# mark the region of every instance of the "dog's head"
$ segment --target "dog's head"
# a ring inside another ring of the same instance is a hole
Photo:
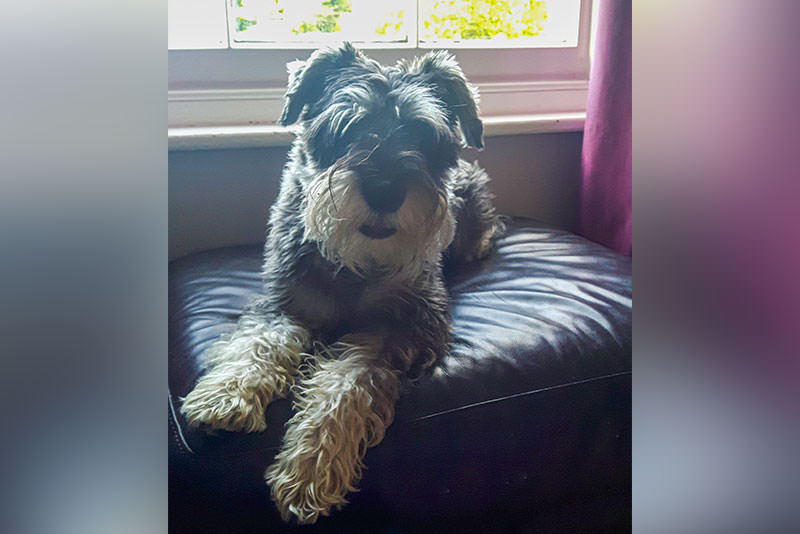
[[[281,121],[282,125],[301,124],[295,155],[303,170],[300,177],[304,194],[301,200],[306,228],[305,239],[317,242],[325,258],[360,273],[383,273],[394,276],[414,276],[428,262],[435,261],[453,238],[454,222],[449,206],[450,190],[447,171],[456,165],[458,151],[464,146],[483,147],[482,124],[478,117],[477,96],[452,56],[444,51],[432,52],[420,58],[383,67],[346,43],[340,47],[316,50],[307,61],[290,64],[289,84]]]

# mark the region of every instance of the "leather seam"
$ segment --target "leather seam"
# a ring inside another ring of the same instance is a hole
[[[196,454],[189,445],[183,434],[181,426],[175,412],[175,410],[171,394],[168,390],[168,396],[169,406],[172,418],[174,422],[177,435],[180,440],[180,442],[187,451],[192,454]]]
[[[405,421],[407,423],[414,423],[453,413],[508,400],[532,395],[565,388],[618,377],[632,374],[631,370],[617,373],[570,382],[546,387],[482,401],[422,416]]]

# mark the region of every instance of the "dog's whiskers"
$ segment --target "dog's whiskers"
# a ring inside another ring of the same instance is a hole
[[[373,147],[366,155],[366,156],[357,163],[356,162],[356,167],[361,165],[367,161],[381,145],[381,140],[378,140],[376,144]]]

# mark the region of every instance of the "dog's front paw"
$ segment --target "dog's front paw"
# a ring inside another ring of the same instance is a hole
[[[300,458],[278,458],[274,464],[266,470],[265,479],[271,490],[271,495],[283,520],[289,522],[294,516],[299,524],[311,524],[316,522],[320,516],[327,516],[334,507],[339,508],[348,502],[345,499],[346,487],[336,487],[338,478],[335,468],[326,474],[319,470],[317,459],[311,455]]]
[[[250,383],[243,377],[213,371],[201,378],[195,387],[183,400],[181,411],[190,426],[231,431],[258,432],[266,430],[265,411],[268,400],[263,388],[256,384]]]

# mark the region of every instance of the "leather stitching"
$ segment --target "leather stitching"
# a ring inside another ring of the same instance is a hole
[[[170,408],[171,419],[174,424],[174,434],[179,445],[181,445],[185,450],[187,452],[191,454],[195,454],[189,445],[184,436],[176,415],[174,406],[171,394],[171,392],[168,392],[169,410]]]

